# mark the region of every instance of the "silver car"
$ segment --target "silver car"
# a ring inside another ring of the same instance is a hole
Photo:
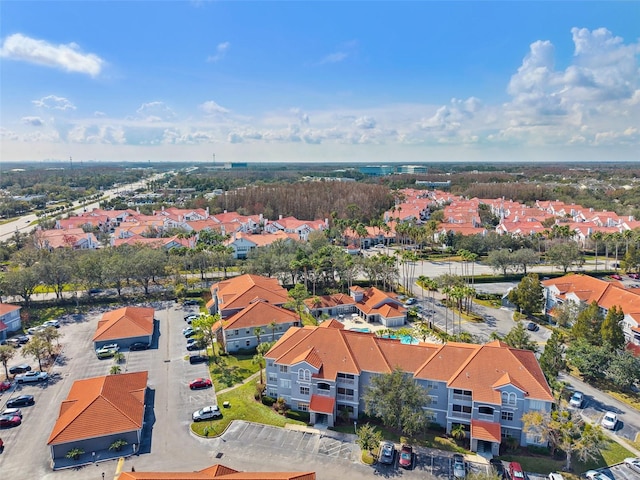
[[[464,479],[466,476],[466,468],[464,458],[461,454],[453,454],[453,474],[456,479]]]
[[[640,473],[640,458],[636,457],[636,458],[629,457],[624,459],[624,464],[632,470],[638,473]]]
[[[570,399],[569,403],[571,407],[580,408],[582,407],[584,400],[584,395],[583,393],[579,391],[575,391]]]
[[[393,443],[386,441],[382,441],[380,445],[379,457],[378,459],[379,463],[388,465],[393,464],[394,460],[395,449]]]
[[[201,408],[192,414],[192,420],[195,422],[220,418],[222,417],[222,413],[220,411],[218,406],[209,406]]]
[[[15,380],[18,384],[25,383],[42,382],[48,380],[48,373],[35,371],[31,371],[26,373],[15,376]]]

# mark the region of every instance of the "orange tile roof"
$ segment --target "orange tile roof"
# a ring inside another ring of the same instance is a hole
[[[336,294],[324,295],[321,296],[313,297],[304,300],[304,304],[310,309],[327,308],[334,307],[340,305],[351,305],[355,304],[355,300],[351,296],[341,293]]]
[[[332,328],[343,329],[345,328],[343,324],[337,320],[335,319],[330,319],[323,322],[318,326],[321,328]]]
[[[246,274],[231,279],[222,281],[215,284],[211,287],[212,296],[217,295],[219,302],[219,308],[222,310],[245,308],[257,299],[263,299],[274,305],[281,305],[289,301],[287,290],[279,285],[278,279],[264,277],[256,275]]]
[[[226,480],[315,480],[316,476],[314,472],[241,472],[223,465],[217,464],[199,471],[189,472],[122,472],[118,480]]]
[[[145,307],[125,307],[104,313],[102,318],[99,322],[93,338],[93,342],[100,341],[107,341],[135,337],[148,336],[153,335],[154,329],[154,309]]]
[[[74,381],[67,398],[61,403],[59,415],[48,440],[47,445],[52,445],[138,430],[142,428],[144,413],[144,399],[148,375],[147,371],[97,377]]]
[[[259,300],[227,318],[224,322],[223,328],[226,330],[244,328],[250,328],[267,325],[273,322],[281,324],[300,322],[300,316],[294,312],[266,302]]]
[[[501,427],[499,423],[495,422],[491,422],[472,419],[471,422],[471,436],[473,439],[484,440],[492,442],[501,443]]]
[[[3,316],[13,311],[21,309],[21,307],[19,306],[13,305],[6,303],[0,303],[0,316]]]
[[[318,395],[312,395],[309,407],[310,411],[323,413],[328,414],[333,414],[335,406],[335,398],[331,397],[324,396]]]
[[[509,383],[523,390],[529,398],[553,401],[551,392],[533,352],[514,349],[501,342],[496,341],[481,345],[451,342],[444,345],[421,343],[417,345],[402,344],[399,340],[379,338],[373,334],[337,329],[306,326],[302,328],[291,328],[265,356],[279,364],[293,365],[306,359],[310,352],[314,353],[321,362],[321,370],[317,377],[334,380],[339,373],[359,374],[363,371],[378,373],[390,373],[394,368],[413,373],[415,378],[444,381],[452,388],[472,390],[474,400],[501,404],[500,392],[495,388]]]

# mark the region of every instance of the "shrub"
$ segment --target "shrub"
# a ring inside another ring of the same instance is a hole
[[[272,407],[276,410],[275,411],[281,414],[285,414],[288,409],[287,404],[286,406],[286,401],[284,398],[280,397],[276,401]]]
[[[527,446],[527,448],[528,452],[532,454],[548,456],[550,455],[550,451],[549,447],[530,445],[531,446]]]
[[[288,410],[285,414],[286,417],[291,419],[300,421],[305,423],[309,423],[310,419],[310,416],[309,412],[296,411],[292,410]]]
[[[276,401],[276,399],[272,397],[268,396],[263,396],[262,399],[262,403],[265,405],[270,407],[273,406]]]
[[[120,451],[124,446],[129,445],[127,441],[123,439],[119,439],[115,441],[109,446],[109,451]]]
[[[84,449],[78,448],[74,448],[70,450],[69,450],[65,456],[67,458],[75,460],[78,460],[81,455],[85,453]]]

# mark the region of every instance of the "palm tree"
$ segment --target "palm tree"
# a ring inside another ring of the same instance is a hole
[[[258,351],[254,356],[252,360],[253,365],[258,365],[259,369],[260,380],[260,384],[263,385],[264,384],[263,377],[263,372],[264,358],[263,354]]]
[[[261,327],[256,327],[253,332],[257,339],[257,342],[258,346],[261,342],[260,341],[260,337],[264,332]]]
[[[598,269],[598,243],[603,240],[603,235],[601,231],[596,231],[591,236],[594,243],[595,266],[595,271],[599,270]]]
[[[277,326],[277,322],[274,320],[269,323],[269,327],[271,328],[272,334],[272,342],[275,342],[275,331]]]

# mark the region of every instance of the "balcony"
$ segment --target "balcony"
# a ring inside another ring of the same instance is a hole
[[[337,380],[337,384],[355,385],[355,380],[353,379],[338,378]]]
[[[472,402],[472,397],[471,395],[455,394],[456,393],[452,394],[453,398],[453,400],[458,400],[470,403]]]
[[[480,420],[492,422],[496,421],[495,420],[495,418],[493,414],[484,414],[478,413],[476,416],[477,419]]]
[[[469,413],[452,411],[448,413],[449,418],[465,419],[470,420],[472,415],[473,414]]]
[[[355,401],[355,396],[353,395],[337,394],[337,400],[340,401],[347,401],[351,402]]]
[[[333,396],[330,390],[315,389],[314,394],[322,396],[330,397]]]

